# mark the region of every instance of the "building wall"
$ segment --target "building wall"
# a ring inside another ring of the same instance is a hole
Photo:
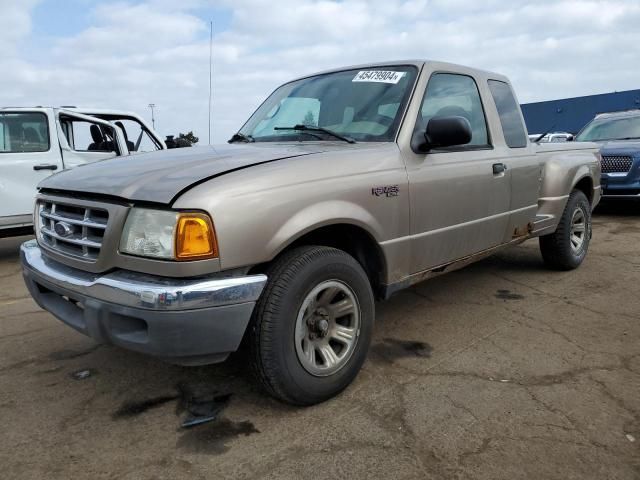
[[[563,131],[573,133],[578,133],[582,127],[599,113],[635,109],[640,109],[640,90],[626,91],[602,94],[526,104],[521,105],[529,134],[539,134],[549,131],[555,132]]]

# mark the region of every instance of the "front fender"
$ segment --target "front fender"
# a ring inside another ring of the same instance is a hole
[[[221,270],[249,267],[271,261],[275,256],[302,236],[317,228],[330,225],[347,224],[362,228],[378,243],[409,235],[409,200],[406,171],[396,145],[362,145],[338,151],[273,162],[229,173],[198,185],[181,195],[174,205],[175,208],[199,209],[209,212],[213,219],[219,246]],[[396,195],[376,195],[373,190],[376,186],[396,186]],[[402,253],[408,254],[406,247]]]
[[[330,200],[306,206],[284,222],[267,243],[267,255],[272,259],[288,246],[309,232],[325,226],[340,224],[347,224],[357,226],[365,230],[378,242],[383,236],[383,227],[375,217],[367,210],[361,206],[347,201],[337,200]]]

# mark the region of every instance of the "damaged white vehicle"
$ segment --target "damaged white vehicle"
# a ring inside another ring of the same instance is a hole
[[[34,108],[0,108],[0,238],[31,232],[33,210],[37,184],[46,177],[56,172],[79,165],[113,157],[165,149],[167,148],[160,136],[137,114],[113,110],[38,107]]]

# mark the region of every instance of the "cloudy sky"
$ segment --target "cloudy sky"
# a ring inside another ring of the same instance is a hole
[[[158,0],[136,1],[60,0],[0,0],[0,106],[75,105],[128,109],[150,118],[148,103],[156,103],[157,130],[164,135],[193,130],[205,144],[207,140],[209,21],[214,22],[214,85],[213,134],[215,143],[225,141],[276,86],[291,78],[327,68],[371,61],[428,57],[496,71],[510,76],[522,102],[640,88],[640,0],[538,0],[534,2],[514,0],[372,0],[368,1],[290,0]]]

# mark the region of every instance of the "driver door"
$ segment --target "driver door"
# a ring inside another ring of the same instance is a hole
[[[77,113],[72,111],[60,109],[56,111],[57,128],[63,160],[64,168],[70,168],[78,165],[129,154],[126,140],[121,129],[111,122],[87,115]]]
[[[450,72],[436,72],[429,79],[418,116],[415,128],[424,131],[429,120],[435,116],[462,116],[469,121],[472,131],[472,138],[469,144],[432,150],[425,154],[420,154],[413,151],[404,152],[407,160],[411,206],[411,262],[414,273],[434,268],[502,244],[508,227],[511,191],[510,176],[504,171],[495,173],[494,165],[501,162],[493,147],[480,91],[476,82],[471,76]]]

